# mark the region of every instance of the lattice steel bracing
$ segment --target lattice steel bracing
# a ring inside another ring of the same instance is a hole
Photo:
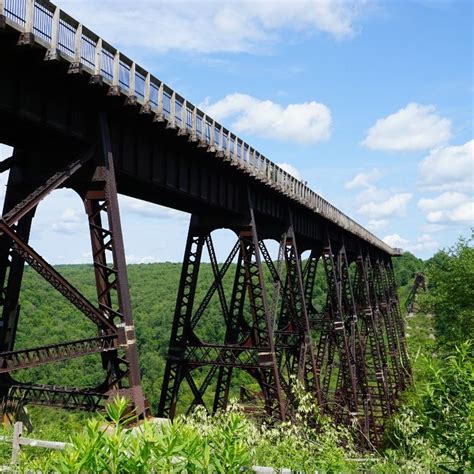
[[[120,393],[129,398],[132,407],[138,415],[145,412],[145,403],[141,389],[138,360],[126,271],[112,156],[106,120],[102,117],[101,124],[103,152],[89,151],[80,153],[79,157],[57,169],[49,169],[49,177],[31,176],[28,172],[28,157],[17,153],[15,163],[11,171],[5,201],[4,211],[0,224],[0,281],[2,287],[0,337],[0,382],[3,412],[19,409],[26,403],[95,410],[103,400],[114,393]],[[54,190],[63,186],[73,187],[83,197],[89,221],[98,298],[98,305],[88,299],[27,243],[36,206]],[[66,341],[25,349],[15,350],[14,346],[19,314],[19,298],[24,266],[25,262],[43,278],[98,328],[97,337],[73,341]],[[19,370],[84,356],[101,353],[105,372],[105,381],[98,386],[87,389],[64,388],[16,383],[12,373]]]
[[[319,334],[319,339],[316,343],[316,366],[321,378],[321,407],[323,411],[331,414],[336,420],[351,426],[357,426],[361,436],[361,442],[367,443],[374,431],[374,413],[366,365],[365,343],[362,332],[362,324],[356,307],[353,290],[353,284],[349,270],[349,261],[344,246],[334,250],[330,238],[322,251],[322,257],[327,285],[327,303],[322,315],[312,320],[312,328]],[[316,272],[317,254],[313,251],[307,264],[306,277],[306,298],[310,300]]]
[[[364,362],[366,370],[368,389],[370,397],[372,410],[372,423],[373,427],[369,434],[371,441],[375,444],[380,444],[384,423],[390,416],[393,406],[393,402],[389,388],[391,375],[388,370],[384,338],[384,331],[381,324],[377,296],[374,291],[371,275],[372,273],[370,257],[360,252],[356,260],[356,264],[354,284],[354,297],[360,324],[360,333]]]
[[[168,355],[158,412],[160,416],[175,416],[180,386],[185,379],[194,397],[192,405],[205,404],[203,398],[212,383],[214,388],[212,411],[227,407],[233,373],[236,368],[246,371],[259,384],[266,413],[272,418],[281,419],[285,418],[285,408],[280,376],[274,346],[272,321],[266,291],[256,226],[252,214],[250,225],[242,226],[238,232],[238,240],[222,267],[218,267],[210,233],[212,229],[199,226],[199,216],[193,216],[189,230]],[[195,330],[215,292],[217,292],[226,330],[223,344],[211,344],[200,340]],[[204,244],[207,248],[213,270],[214,280],[201,304],[194,310],[194,304],[200,263]],[[235,273],[229,302],[221,281],[236,256],[237,260],[233,267]],[[199,367],[208,367],[208,373],[199,381],[199,373],[194,370]]]
[[[292,401],[291,386],[292,376],[301,380],[308,391],[313,394],[316,400],[321,404],[321,394],[319,374],[317,370],[306,299],[301,266],[301,257],[298,251],[293,227],[291,225],[284,237],[284,256],[286,267],[286,275],[283,290],[282,301],[279,318],[277,322],[275,334],[275,342],[280,370],[286,383],[288,399]],[[270,268],[272,263],[268,262]]]

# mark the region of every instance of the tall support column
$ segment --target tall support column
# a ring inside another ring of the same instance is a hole
[[[13,241],[4,233],[0,238],[0,275],[1,295],[0,303],[2,307],[0,326],[0,352],[13,351],[18,320],[20,311],[19,298],[25,262],[12,249]],[[7,214],[29,194],[31,187],[25,186],[22,182],[22,172],[18,164],[14,164],[10,170],[3,210],[3,215]],[[35,207],[16,223],[16,233],[23,241],[28,242],[33,218],[36,209]],[[21,161],[22,153],[16,150],[12,160]]]
[[[119,208],[116,184],[112,148],[107,119],[103,114],[100,118],[100,126],[102,149],[102,155],[95,163],[90,180],[82,185],[82,191],[86,213],[88,217],[99,309],[119,332],[119,348],[124,354],[123,358],[119,356],[119,351],[104,353],[102,357],[104,367],[108,373],[106,382],[111,390],[119,389],[128,396],[138,415],[144,414],[146,408],[141,383],[135,328],[133,318]],[[123,381],[126,377],[128,387],[124,387]],[[99,330],[100,336],[105,331]]]
[[[240,248],[234,280],[231,298],[229,317],[226,321],[226,332],[224,344],[229,345],[235,345],[239,343],[239,338],[242,338],[242,328],[248,333],[249,329],[244,320],[243,315],[246,292],[245,275],[245,268],[243,264],[243,256],[240,238],[239,239],[239,248]],[[227,407],[232,378],[234,367],[230,366],[219,367],[215,394],[213,406],[213,414],[219,410],[223,410]]]
[[[390,297],[390,303],[396,326],[398,335],[398,339],[400,351],[402,368],[406,386],[408,386],[412,381],[412,373],[410,361],[408,355],[405,333],[405,326],[400,307],[400,304],[397,291],[397,287],[392,263],[389,259],[385,265],[388,290]]]
[[[286,353],[288,378],[292,375],[298,376],[303,382],[307,389],[315,398],[320,405],[322,401],[319,376],[316,365],[316,361],[312,339],[301,266],[301,257],[298,251],[294,229],[291,222],[286,234],[285,249],[286,274],[285,293],[283,300],[279,326],[280,333],[276,334],[277,340],[289,348],[280,352]]]
[[[304,290],[305,298],[309,321],[311,326],[314,327],[320,322],[321,315],[318,314],[313,302],[313,298],[315,287],[317,269],[317,265],[321,255],[321,249],[312,249],[304,270]]]
[[[370,444],[369,436],[373,433],[374,417],[372,400],[368,382],[367,371],[367,363],[365,349],[365,341],[362,336],[361,331],[361,319],[358,313],[354,297],[354,290],[353,281],[349,269],[350,261],[345,248],[344,244],[339,254],[341,278],[342,282],[343,300],[345,311],[348,316],[350,337],[350,347],[355,363],[355,370],[357,382],[357,389],[360,409],[359,412],[359,425],[362,435],[361,442],[365,444]]]
[[[241,249],[245,271],[247,289],[253,325],[251,332],[251,338],[254,345],[260,348],[259,355],[259,362],[262,367],[259,371],[260,384],[264,397],[267,414],[274,418],[284,420],[286,416],[286,409],[281,384],[280,374],[276,357],[273,334],[274,330],[270,313],[265,285],[256,224],[252,207],[250,211],[251,219],[250,226],[240,232]],[[266,371],[262,366],[267,366]]]
[[[374,300],[374,296],[371,290],[370,273],[370,259],[360,252],[356,260],[356,266],[354,290],[354,298],[361,323],[360,332],[363,343],[362,347],[369,394],[371,402],[372,414],[371,420],[372,428],[369,434],[371,442],[375,445],[380,445],[384,422],[389,418],[391,411],[391,403],[388,385],[384,346],[379,329],[378,315],[378,306]]]
[[[205,239],[197,224],[197,216],[193,215],[190,222],[176,304],[167,360],[164,375],[161,396],[158,409],[159,416],[173,418],[175,414],[179,388],[187,369],[184,358],[186,347],[191,341],[193,334],[191,328],[194,301],[202,251]]]
[[[390,387],[391,397],[394,401],[397,397],[397,394],[405,387],[404,378],[401,365],[401,358],[398,340],[397,329],[392,310],[385,272],[384,263],[381,259],[377,259],[374,264],[373,269],[375,288],[378,300],[388,346],[390,365],[390,369],[392,386]]]
[[[357,381],[355,367],[356,362],[351,348],[350,327],[352,320],[345,313],[343,305],[343,288],[341,274],[341,262],[338,254],[333,253],[331,242],[328,237],[327,245],[323,250],[323,259],[328,287],[328,314],[330,318],[330,333],[325,342],[328,347],[328,353],[324,385],[324,396],[327,403],[333,405],[332,412],[339,418],[345,419],[358,416],[359,408],[357,389]],[[337,369],[336,383],[330,381],[336,354],[337,353]],[[328,393],[331,384],[335,390],[333,396]]]

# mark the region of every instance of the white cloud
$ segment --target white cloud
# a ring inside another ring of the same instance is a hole
[[[368,172],[361,172],[355,175],[353,179],[345,183],[344,186],[347,189],[353,189],[358,188],[369,187],[382,176],[381,172],[375,168]]]
[[[52,226],[52,230],[59,233],[68,234],[74,234],[83,228],[86,229],[86,219],[85,215],[81,215],[76,209],[68,208],[63,211],[59,222],[54,222]]]
[[[363,215],[372,219],[378,219],[396,216],[404,216],[406,213],[406,208],[408,203],[412,197],[412,193],[398,193],[383,201],[371,201],[364,204],[358,209],[358,212]]]
[[[126,196],[120,195],[119,200],[120,209],[126,213],[135,214],[143,217],[159,219],[189,219],[189,214],[177,210],[154,204]]]
[[[385,236],[382,240],[387,244],[392,247],[397,248],[404,248],[409,242],[408,240],[401,237],[400,235],[396,234],[392,234]]]
[[[243,132],[267,138],[304,144],[309,144],[330,139],[332,120],[330,109],[323,104],[312,102],[290,104],[285,107],[269,100],[261,100],[246,94],[233,93],[214,103],[205,102],[202,107],[210,116],[219,121],[229,118],[233,119],[231,127],[237,132]]]
[[[444,190],[453,190],[460,191],[473,190],[474,186],[474,140],[470,140],[463,145],[457,146],[448,146],[432,150],[429,155],[419,165],[418,171],[419,183],[422,189],[443,191]]]
[[[427,212],[435,210],[450,209],[459,205],[470,199],[466,194],[455,192],[446,192],[432,199],[426,198],[421,198],[418,202],[418,208],[423,211]]]
[[[389,223],[390,222],[386,219],[382,219],[376,220],[378,219],[373,219],[368,222],[368,223],[366,227],[371,231],[375,232],[383,229],[387,227]]]
[[[109,42],[163,52],[182,50],[186,52],[208,53],[225,52],[257,52],[282,40],[284,32],[306,33],[324,32],[338,39],[350,37],[354,34],[354,22],[367,8],[369,2],[348,2],[341,0],[304,0],[294,1],[284,0],[262,1],[255,2],[251,1],[210,0],[205,2],[193,1],[136,0],[132,2],[115,0],[58,0],[59,5]]]
[[[431,211],[427,213],[426,218],[428,222],[433,223],[446,223],[465,224],[469,225],[474,226],[474,202],[469,200],[465,202],[460,204],[452,209]]]
[[[278,166],[285,171],[297,179],[300,180],[302,179],[302,176],[298,169],[293,166],[293,165],[286,163],[277,163],[277,167]]]
[[[362,144],[371,149],[377,150],[394,151],[403,151],[426,150],[444,144],[452,137],[451,128],[451,121],[437,114],[435,106],[431,105],[426,106],[416,103],[410,103],[405,107],[386,117],[378,120],[369,130],[367,136]]]

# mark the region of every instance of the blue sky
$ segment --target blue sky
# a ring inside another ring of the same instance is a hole
[[[286,2],[282,0],[250,2],[232,1],[189,2],[61,0],[57,4],[193,102],[199,105],[268,157],[307,181],[317,192],[393,246],[400,246],[426,259],[439,248],[451,245],[460,234],[467,236],[474,225],[473,193],[474,173],[473,112],[474,87],[473,70],[473,5],[472,1],[422,0],[355,2],[330,0]],[[128,262],[180,261],[188,222],[188,215],[127,199],[121,199]],[[79,200],[67,191],[57,191],[39,208],[33,243],[53,263],[90,261],[85,221]],[[230,236],[222,232],[218,245],[223,253]]]

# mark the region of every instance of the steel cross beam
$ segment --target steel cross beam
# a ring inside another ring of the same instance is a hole
[[[109,336],[98,337],[57,344],[52,344],[46,346],[0,353],[0,373],[11,372],[16,370],[38,366],[64,360],[69,360],[74,358],[92,354],[104,352],[116,349],[118,345],[118,339],[116,335],[107,335]]]
[[[2,404],[2,412],[5,413],[18,411],[22,407],[29,404],[40,406],[45,406],[70,409],[74,410],[95,411],[102,409],[107,398],[106,394],[92,390],[76,389],[36,384],[13,384],[8,389],[7,394],[3,397]]]

